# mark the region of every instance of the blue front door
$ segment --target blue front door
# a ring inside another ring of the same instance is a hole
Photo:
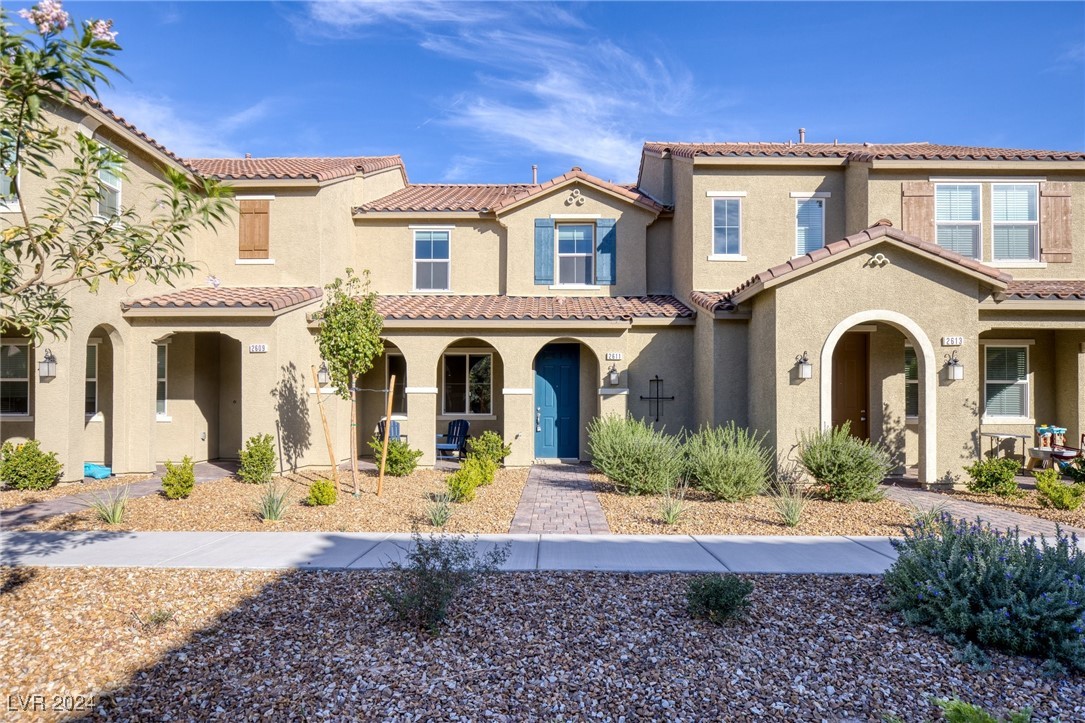
[[[543,348],[535,358],[535,395],[536,417],[535,458],[579,458],[579,344],[550,344]]]

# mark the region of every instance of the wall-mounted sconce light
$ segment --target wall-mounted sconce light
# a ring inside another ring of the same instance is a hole
[[[798,379],[812,379],[812,364],[808,358],[808,354],[805,350],[801,355],[796,355],[796,360],[798,371]]]
[[[51,379],[56,376],[57,368],[57,359],[49,348],[44,351],[44,359],[38,363],[40,379]]]
[[[945,356],[945,366],[947,377],[950,381],[959,381],[964,379],[964,366],[958,358],[956,350]]]
[[[619,383],[619,373],[616,367],[616,364],[612,364],[608,373],[608,381],[611,386],[617,386]]]
[[[330,381],[330,374],[326,362],[322,361],[317,373],[318,382],[321,387],[327,386]]]

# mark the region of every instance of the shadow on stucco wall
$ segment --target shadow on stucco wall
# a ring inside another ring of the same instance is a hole
[[[299,371],[293,361],[281,367],[281,377],[271,394],[275,399],[279,442],[286,467],[295,472],[298,467],[299,460],[311,446],[311,427],[309,419],[309,408],[305,385],[304,374]]]

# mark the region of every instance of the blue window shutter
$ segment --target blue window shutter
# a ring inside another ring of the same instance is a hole
[[[554,283],[554,223],[552,219],[546,218],[535,219],[534,265],[535,285],[550,285]]]
[[[614,285],[616,277],[616,219],[597,219],[596,224],[596,283],[600,285]]]

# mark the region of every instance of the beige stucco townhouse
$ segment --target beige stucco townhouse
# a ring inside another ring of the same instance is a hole
[[[492,428],[512,442],[511,464],[589,457],[585,426],[595,415],[629,413],[672,431],[735,421],[763,432],[785,461],[801,430],[850,421],[854,433],[887,445],[898,465],[929,484],[957,480],[965,463],[994,449],[1021,455],[1038,422],[1064,426],[1073,440],[1085,430],[1085,154],[912,144],[886,145],[646,143],[636,185],[617,185],[575,169],[550,181],[519,184],[411,184],[400,157],[181,159],[100,105],[88,103],[56,113],[68,130],[79,128],[124,151],[132,163],[128,179],[103,178],[103,201],[149,209],[150,188],[164,164],[227,180],[235,189],[239,211],[228,228],[190,240],[189,256],[200,270],[173,289],[142,284],[76,293],[72,334],[37,347],[10,331],[3,341],[2,437],[38,438],[65,461],[65,478],[79,478],[83,462],[103,462],[119,473],[148,471],[165,458],[235,458],[244,438],[265,431],[276,436],[285,467],[328,464],[311,370],[321,364],[313,338],[324,285],[349,267],[370,270],[385,323],[385,354],[359,382],[359,448],[386,413],[388,379],[397,376],[392,414],[426,465],[435,462],[435,438],[452,420],[467,419],[473,435]],[[336,399],[326,405],[338,458],[349,448],[349,407]],[[57,361],[55,376],[41,376],[37,365],[49,352]]]

